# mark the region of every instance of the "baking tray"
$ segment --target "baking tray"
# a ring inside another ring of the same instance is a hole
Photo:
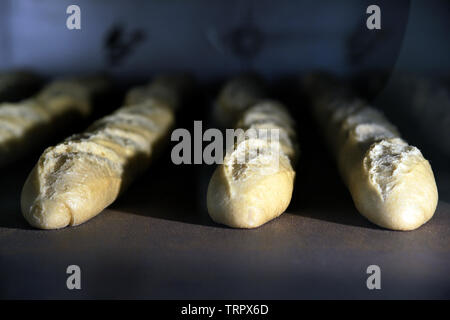
[[[207,185],[214,167],[203,165],[173,165],[170,160],[170,146],[161,158],[111,206],[98,216],[80,226],[52,231],[37,230],[29,227],[21,215],[19,206],[20,190],[38,155],[33,156],[2,171],[0,190],[0,297],[9,299],[24,298],[36,299],[49,298],[75,299],[79,298],[212,299],[395,298],[450,298],[450,200],[449,175],[447,167],[434,167],[440,195],[438,207],[433,219],[417,230],[409,232],[395,232],[378,228],[359,215],[330,158],[323,145],[315,142],[302,143],[302,160],[299,165],[292,204],[282,216],[254,230],[236,230],[216,224],[208,217],[205,206]],[[66,285],[68,265],[78,265],[81,270],[81,290],[68,290]],[[368,265],[378,265],[381,270],[381,290],[369,290],[366,285]]]

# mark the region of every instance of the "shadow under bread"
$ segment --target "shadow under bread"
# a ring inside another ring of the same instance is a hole
[[[13,163],[0,168],[0,227],[10,229],[16,229],[33,230],[33,228],[27,223],[22,214],[20,203],[22,189],[28,175],[31,171],[38,159],[40,154],[37,152],[28,155],[24,158]]]
[[[171,151],[178,141],[170,141],[172,131],[170,131],[164,142],[165,146],[162,146],[160,154],[156,157],[146,172],[135,181],[110,208],[132,214],[192,224],[211,226],[216,225],[209,217],[206,211],[206,188],[201,199],[199,190],[203,189],[205,179],[210,177],[204,173],[216,166],[188,164],[175,165],[171,158]],[[208,89],[200,91],[193,87],[193,92],[189,95],[176,115],[176,122],[173,129],[186,128],[193,137],[193,123],[197,120],[202,120],[205,128],[204,116],[208,107],[206,102]]]

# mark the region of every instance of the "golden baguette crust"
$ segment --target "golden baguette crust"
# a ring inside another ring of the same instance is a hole
[[[236,228],[255,228],[281,215],[287,208],[291,200],[295,175],[292,162],[298,154],[295,138],[294,122],[282,105],[276,102],[267,100],[259,103],[250,108],[242,114],[237,127],[244,130],[254,129],[258,135],[248,135],[249,130],[241,136],[235,146],[226,152],[224,163],[217,167],[210,181],[207,194],[207,205],[209,214],[214,221]],[[278,129],[280,138],[277,142],[264,138],[273,129]],[[258,151],[252,154],[251,150]]]
[[[128,186],[137,174],[145,170],[149,164],[155,146],[166,137],[174,121],[173,109],[157,100],[148,99],[141,103],[133,106],[123,107],[111,115],[103,118],[94,123],[85,133],[70,137],[57,146],[48,148],[41,157],[25,183],[22,194],[22,210],[25,217],[30,224],[38,228],[51,229],[77,225],[86,221],[99,213],[116,199],[120,192]]]
[[[50,137],[52,133],[57,132],[63,128],[68,124],[86,117],[90,115],[92,111],[91,95],[95,92],[96,87],[84,84],[81,80],[66,80],[56,81],[47,86],[38,94],[32,98],[16,103],[8,103],[0,104],[0,166],[7,164],[22,156],[31,149],[41,145]]]
[[[84,133],[70,137],[63,142],[46,150],[41,157],[26,181],[22,193],[21,205],[24,217],[32,226],[43,229],[54,229],[81,224],[98,214],[115,200],[118,196],[136,177],[148,167],[155,153],[166,140],[174,123],[174,113],[180,102],[180,97],[189,84],[190,78],[169,77],[157,77],[151,84],[130,92],[126,99],[126,105],[112,114],[93,123]]]
[[[378,111],[370,106],[364,101],[341,89],[337,89],[328,79],[315,75],[305,80],[306,89],[311,93],[313,112],[336,159],[339,171],[351,194],[356,207],[360,213],[373,223],[385,228],[396,230],[413,230],[425,223],[433,216],[438,202],[438,193],[433,173],[429,163],[417,148],[409,145],[401,139],[398,130]]]
[[[222,88],[214,105],[214,118],[218,124],[224,127],[234,126],[236,122],[244,111],[253,105],[265,98],[266,98],[263,82],[258,76],[251,74],[246,74],[234,78],[227,82],[227,84]]]

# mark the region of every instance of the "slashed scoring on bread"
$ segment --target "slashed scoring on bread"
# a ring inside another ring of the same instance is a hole
[[[333,151],[341,175],[349,189],[356,207],[360,213],[374,223],[382,227],[395,230],[412,230],[418,228],[432,217],[436,209],[438,198],[437,188],[431,167],[418,148],[411,146],[401,138],[397,128],[388,121],[381,112],[368,105],[368,103],[358,98],[335,79],[323,74],[311,74],[304,81],[305,88],[310,97],[314,115],[321,128],[327,142]]]
[[[139,96],[134,89],[126,99],[127,104],[112,114],[93,123],[84,133],[72,136],[59,144],[46,150],[29,176],[22,191],[22,212],[29,223],[33,226],[44,229],[54,229],[77,225],[95,216],[114,201],[118,196],[134,179],[140,173],[146,169],[158,148],[165,141],[174,122],[174,111],[177,107],[180,91],[175,78],[172,83],[167,77],[160,77],[150,84],[139,89]],[[174,98],[167,99],[155,94],[155,87],[165,86],[166,96],[172,94]]]
[[[295,139],[294,121],[284,107],[279,102],[268,100],[261,100],[263,93],[254,87],[231,81],[225,88],[220,97],[219,101],[228,95],[227,106],[234,118],[238,115],[235,127],[244,130],[234,145],[227,149],[223,164],[217,167],[209,183],[207,195],[207,205],[209,214],[214,221],[236,228],[255,228],[277,217],[285,211],[291,200],[295,175],[293,164],[298,155],[298,151]],[[232,106],[234,101],[229,91],[236,92],[236,107]],[[261,95],[255,95],[254,92],[261,92]],[[249,102],[243,107],[243,101]],[[277,133],[273,139],[273,132]],[[247,92],[248,87],[253,88]]]

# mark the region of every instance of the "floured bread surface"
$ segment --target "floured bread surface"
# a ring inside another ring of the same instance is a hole
[[[410,146],[405,142],[398,138],[390,140],[382,140],[373,144],[368,151],[366,156],[364,159],[364,169],[368,172],[370,181],[377,189],[381,197],[385,200],[389,193],[395,186],[397,180],[409,172],[409,168],[424,160],[424,159],[421,153],[416,147]]]
[[[255,228],[277,217],[286,210],[291,200],[295,175],[292,162],[299,155],[295,140],[295,132],[292,119],[282,105],[273,101],[262,101],[243,113],[237,127],[246,131],[240,136],[234,146],[227,151],[223,164],[219,165],[215,171],[209,184],[207,198],[208,211],[213,221],[237,228]],[[278,133],[275,139],[271,131],[275,129]]]
[[[0,166],[9,163],[23,154],[28,148],[32,148],[34,143],[41,140],[49,132],[45,129],[51,121],[51,117],[48,111],[40,104],[33,100],[28,100],[18,104],[4,104],[0,105]]]
[[[0,104],[0,166],[11,162],[23,155],[31,149],[41,145],[55,132],[62,128],[70,122],[76,121],[88,116],[92,110],[90,96],[92,92],[91,88],[78,81],[61,80],[52,83],[46,87],[38,94],[34,97],[24,101],[12,104],[10,103]]]
[[[241,128],[248,131],[249,129],[256,131],[258,137],[264,140],[271,140],[271,134],[277,133],[278,142],[282,152],[288,156],[293,163],[295,163],[299,154],[298,145],[296,139],[296,132],[294,120],[291,117],[286,109],[282,104],[275,101],[267,100],[263,100],[243,113],[236,126],[237,128]]]
[[[61,228],[80,224],[98,214],[115,200],[121,191],[129,185],[136,176],[147,168],[154,152],[154,148],[167,136],[174,121],[174,112],[172,108],[159,100],[149,98],[138,104],[124,107],[112,114],[97,121],[84,133],[70,137],[62,143],[45,151],[26,181],[22,194],[22,212],[29,223],[37,228],[48,229]]]
[[[348,94],[329,93],[322,95],[318,89],[335,91],[333,86],[329,87],[325,84],[314,85],[310,80],[309,85],[316,89],[311,97],[315,116],[320,124],[328,143],[334,151],[340,173],[351,193],[352,197],[359,212],[372,222],[382,227],[395,230],[412,230],[419,227],[430,219],[434,213],[437,205],[438,197],[437,189],[433,173],[429,163],[423,156],[419,149],[402,140],[396,127],[387,120],[382,113],[371,107],[365,102]],[[323,96],[332,97],[326,100]],[[346,91],[341,89],[341,93]]]
[[[266,97],[261,79],[254,75],[242,75],[230,80],[221,90],[214,106],[214,118],[222,127],[233,127],[244,111]]]
[[[418,228],[433,216],[438,202],[438,194],[433,172],[429,163],[423,156],[419,149],[408,144],[400,138],[393,138],[378,141],[372,144],[364,157],[360,171],[350,182],[350,189],[358,210],[372,222],[383,227],[395,230],[412,230]]]

